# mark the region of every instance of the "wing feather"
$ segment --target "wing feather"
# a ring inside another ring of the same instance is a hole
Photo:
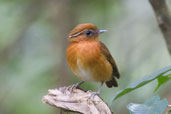
[[[101,46],[101,50],[103,54],[111,65],[112,67],[113,73],[112,71],[112,76],[111,80],[107,81],[106,84],[108,87],[112,87],[113,86],[117,87],[118,85],[116,81],[115,76],[118,80],[120,77],[120,75],[117,67],[115,62],[108,49],[105,45],[104,43],[100,42]]]

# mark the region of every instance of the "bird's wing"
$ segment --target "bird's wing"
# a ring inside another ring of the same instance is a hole
[[[100,42],[102,47],[102,49],[101,49],[103,54],[111,65],[113,70],[113,76],[117,77],[119,80],[120,75],[117,67],[115,62],[108,49],[107,48],[104,43]]]
[[[105,45],[104,43],[100,42],[101,46],[101,50],[103,54],[111,65],[112,67],[113,72],[112,73],[113,76],[111,80],[107,82],[106,83],[108,87],[112,87],[112,84],[114,86],[118,86],[116,81],[114,77],[118,78],[119,80],[120,76],[118,69],[114,60],[109,51]]]

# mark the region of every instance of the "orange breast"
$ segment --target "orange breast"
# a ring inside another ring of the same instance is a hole
[[[76,43],[72,43],[68,46],[67,51],[67,57],[68,63],[72,71],[76,76],[80,78],[84,81],[88,81],[88,80],[92,81],[96,81],[100,82],[109,80],[111,78],[112,74],[112,67],[108,61],[107,61],[105,57],[101,52],[101,47],[99,42],[97,41],[81,41],[83,42]]]

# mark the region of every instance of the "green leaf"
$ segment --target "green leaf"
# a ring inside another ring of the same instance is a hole
[[[144,104],[137,104],[131,103],[127,105],[128,110],[129,108],[130,114],[162,114],[166,108],[168,104],[168,103],[167,99],[160,100],[160,97],[159,96],[155,96],[145,102]]]
[[[171,72],[168,72],[164,74],[160,76],[159,76],[157,80],[158,80],[158,84],[156,88],[155,89],[155,93],[157,91],[159,87],[171,79]]]
[[[164,114],[170,114],[171,112],[171,110],[170,110],[166,113]]]
[[[147,76],[135,82],[128,86],[123,90],[120,91],[116,93],[114,97],[112,98],[112,102],[119,98],[120,97],[134,90],[147,84],[154,80],[160,76],[161,76],[166,73],[166,72],[171,71],[171,66],[167,66],[169,67],[166,67],[154,74],[149,76]]]

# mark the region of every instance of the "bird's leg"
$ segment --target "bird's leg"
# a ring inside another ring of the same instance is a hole
[[[94,97],[95,95],[99,95],[103,86],[104,82],[102,82],[97,92],[92,92],[91,96],[87,99],[95,98]]]
[[[74,84],[68,87],[67,86],[67,90],[71,91],[70,92],[70,96],[72,94],[73,90],[74,89],[78,87],[85,82],[83,81],[80,82],[75,84]]]

